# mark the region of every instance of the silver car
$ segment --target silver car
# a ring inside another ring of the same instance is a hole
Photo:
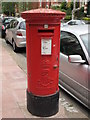
[[[63,26],[68,25],[72,26],[73,25],[85,25],[85,22],[82,20],[71,20],[63,24]]]
[[[60,79],[59,83],[60,87],[64,89],[64,90],[70,94],[83,104],[90,109],[90,34],[89,25],[78,25],[74,26],[63,27],[61,28],[60,51],[60,62],[59,75]]]
[[[11,21],[7,27],[6,32],[6,38],[5,36],[6,43],[10,42],[12,44],[13,48],[13,49],[16,53],[19,49],[19,48],[24,47],[26,47],[26,27],[25,20],[22,18],[16,18],[12,20]]]

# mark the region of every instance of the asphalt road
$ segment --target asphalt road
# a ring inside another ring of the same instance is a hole
[[[79,118],[77,117],[83,118],[87,118],[88,116],[88,109],[81,104],[73,98],[68,94],[65,92],[60,88],[60,99],[59,99],[61,103],[61,107],[60,110],[64,112],[66,115],[67,116],[69,116],[71,118]],[[2,45],[9,53],[16,62],[19,67],[26,73],[27,73],[27,64],[26,53],[26,49],[22,49],[17,53],[13,52],[12,46],[10,44],[6,44],[5,40],[3,39],[0,39],[1,40],[2,40]]]

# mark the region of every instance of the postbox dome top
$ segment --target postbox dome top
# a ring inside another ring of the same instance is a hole
[[[55,14],[65,14],[65,13],[58,10],[48,9],[42,8],[38,8],[40,9],[34,9],[27,11],[21,13],[25,13],[28,14],[26,13],[32,14],[36,13],[36,14],[40,13],[38,14],[42,13],[45,14],[43,13],[48,14],[48,13]]]
[[[53,17],[51,16],[55,17],[59,17],[61,20],[65,15],[65,13],[58,10],[48,9],[42,8],[38,8],[40,9],[35,9],[27,11],[21,13],[21,16],[25,19],[27,19],[31,17]]]

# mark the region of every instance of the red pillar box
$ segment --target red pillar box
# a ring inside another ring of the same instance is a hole
[[[58,85],[59,75],[59,63],[60,43],[60,21],[65,15],[65,13],[59,11],[48,9],[44,9],[40,8],[42,9],[38,9],[22,12],[21,16],[25,19],[26,19],[26,36],[27,46],[26,44],[27,50],[27,76],[28,80],[27,97],[27,107],[28,111],[32,113],[33,115],[42,116],[50,116],[55,114],[58,112],[59,104],[59,89]]]

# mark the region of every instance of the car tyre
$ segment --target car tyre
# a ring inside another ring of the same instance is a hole
[[[13,50],[14,52],[18,52],[18,47],[16,45],[15,41],[12,42]]]
[[[1,38],[4,38],[3,32],[1,30]]]
[[[4,38],[4,36],[5,35],[1,34],[1,38]]]

